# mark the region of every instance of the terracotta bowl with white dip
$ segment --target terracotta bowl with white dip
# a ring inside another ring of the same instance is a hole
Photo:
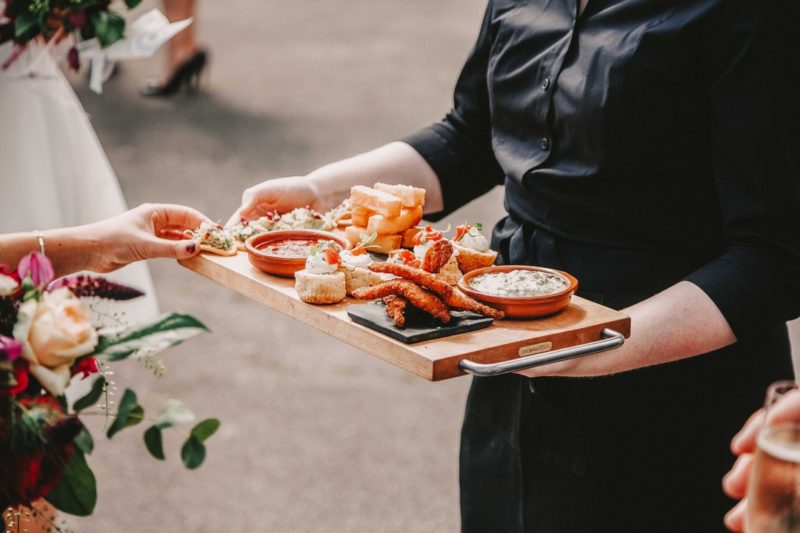
[[[555,314],[568,306],[578,286],[578,280],[566,272],[536,266],[518,265],[503,265],[478,269],[468,272],[458,281],[458,287],[468,296],[505,312],[506,318],[519,319],[540,317]]]

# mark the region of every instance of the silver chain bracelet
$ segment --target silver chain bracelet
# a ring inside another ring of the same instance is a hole
[[[35,229],[32,233],[37,240],[39,246],[39,250],[42,255],[46,255],[45,241],[43,232]]]

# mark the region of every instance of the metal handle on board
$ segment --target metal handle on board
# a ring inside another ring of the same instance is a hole
[[[556,350],[528,356],[497,363],[483,364],[464,359],[459,362],[459,368],[466,373],[481,377],[489,377],[501,375],[513,372],[517,372],[544,365],[585,356],[617,348],[623,345],[625,339],[623,334],[608,328],[604,328],[601,333],[602,339],[581,345]]]

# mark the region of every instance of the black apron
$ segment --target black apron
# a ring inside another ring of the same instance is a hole
[[[526,378],[516,375],[473,379],[462,429],[460,464],[462,528],[463,532],[608,533],[704,533],[724,531],[723,516],[733,504],[721,491],[721,479],[734,460],[728,447],[732,437],[762,401],[768,383],[793,376],[786,325],[780,325],[758,339],[687,360],[601,378]],[[614,249],[570,241],[524,219],[524,209],[507,190],[506,206],[511,214],[495,227],[491,247],[500,251],[500,261],[507,264],[534,264],[569,271],[580,280],[582,296],[616,309],[627,307],[676,283],[707,259],[684,255]]]

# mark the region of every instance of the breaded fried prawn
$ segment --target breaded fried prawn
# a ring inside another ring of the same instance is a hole
[[[483,304],[466,295],[457,288],[451,288],[452,293],[445,301],[451,308],[473,312],[496,319],[503,319],[506,314],[502,311]]]
[[[451,316],[447,307],[438,296],[427,291],[411,281],[403,279],[395,279],[374,286],[361,288],[354,291],[353,296],[360,300],[373,300],[392,295],[399,295],[405,297],[411,305],[430,315],[445,324],[451,320]]]
[[[505,316],[503,312],[480,303],[464,294],[459,290],[440,280],[433,275],[425,271],[400,264],[384,262],[379,262],[368,266],[371,271],[392,274],[410,280],[435,293],[449,306],[455,309],[470,311],[501,320]]]
[[[375,272],[392,274],[396,276],[410,280],[414,282],[444,298],[452,291],[452,287],[432,274],[416,268],[401,263],[377,262],[368,266],[369,269]]]
[[[400,328],[404,328],[406,316],[405,315],[409,303],[407,299],[398,295],[390,295],[383,298],[386,308],[387,315],[395,321],[396,325]]]

